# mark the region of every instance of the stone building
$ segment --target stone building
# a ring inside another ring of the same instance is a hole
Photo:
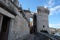
[[[31,19],[32,17],[34,22],[32,22],[33,24],[33,29],[34,29],[35,26],[35,32],[37,29],[37,32],[44,31],[42,30],[47,31],[49,32],[48,19],[49,10],[46,8],[42,7],[38,7],[37,9],[37,13],[35,14],[32,15],[31,12],[32,13],[30,10],[23,10],[22,7],[19,7],[18,0],[0,0],[0,40],[20,40],[24,38],[25,37],[30,34],[30,17]],[[35,19],[34,17],[35,17],[37,18]],[[32,16],[34,15],[36,16]],[[35,24],[35,22],[36,22],[36,23]],[[33,31],[33,30],[32,30],[32,31]]]
[[[37,32],[39,32],[44,31],[49,33],[50,32],[49,29],[49,25],[48,18],[49,12],[48,8],[45,8],[41,6],[37,8],[36,18],[37,22],[37,25],[36,23],[37,27]]]
[[[18,5],[18,0],[0,0],[0,40],[17,40],[22,38],[28,34],[29,34],[29,30],[30,30],[28,25],[29,21],[28,23],[26,16],[25,18],[24,13],[22,9],[23,8],[18,7],[19,3]]]
[[[49,28],[49,29],[51,33],[51,34],[60,33],[60,28]]]

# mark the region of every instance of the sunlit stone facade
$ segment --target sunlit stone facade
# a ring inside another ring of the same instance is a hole
[[[40,6],[40,7],[37,8],[37,15],[36,13],[37,19],[37,31],[40,32],[41,30],[45,30],[49,32],[49,25],[48,18],[49,12],[48,8],[45,8]]]

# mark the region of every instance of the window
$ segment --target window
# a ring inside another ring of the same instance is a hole
[[[45,28],[45,25],[43,25],[43,28]]]

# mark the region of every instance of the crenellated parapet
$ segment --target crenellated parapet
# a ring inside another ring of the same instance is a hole
[[[46,8],[41,6],[37,8],[37,12],[40,13],[45,13],[49,14],[49,12],[48,8]]]

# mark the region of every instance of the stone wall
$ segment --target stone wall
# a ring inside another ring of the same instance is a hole
[[[23,37],[29,34],[29,29],[27,20],[22,17],[22,15],[19,16],[18,14],[14,19],[11,19],[11,23],[12,23],[10,27],[9,36],[9,40],[15,40],[21,38],[25,38]]]
[[[38,30],[47,30],[48,26],[48,15],[46,14],[44,15],[43,13],[39,15],[37,15],[37,26]],[[45,26],[44,28],[42,27]]]
[[[10,27],[9,36],[9,40],[15,40],[20,38],[24,38],[22,37],[30,33],[29,31],[30,31],[28,24],[28,22],[19,11],[18,8],[15,7],[14,9],[16,14],[18,14],[14,17],[16,18],[11,19],[12,22],[10,23],[12,23]]]
[[[24,37],[30,33],[30,30],[28,25],[28,21],[23,17],[23,15],[19,12],[19,9],[15,6],[12,3],[9,5],[9,7],[7,6],[8,9],[11,6],[12,9],[11,11],[15,12],[16,13],[16,15],[13,15],[13,13],[10,12],[8,12],[8,10],[5,9],[0,7],[0,14],[2,14],[3,16],[7,16],[8,18],[10,18],[10,25],[8,27],[9,27],[8,40],[17,40],[17,39],[21,39],[22,38],[23,39]],[[2,20],[0,20],[0,25]],[[15,0],[15,2],[17,3],[16,1],[18,0]],[[1,27],[0,27],[0,30],[1,30]],[[1,0],[2,1],[2,0]],[[9,1],[10,2],[10,1]],[[7,5],[7,4],[6,4]],[[10,9],[9,9],[10,10]],[[0,18],[1,19],[1,18]],[[0,26],[1,26],[1,25]]]

